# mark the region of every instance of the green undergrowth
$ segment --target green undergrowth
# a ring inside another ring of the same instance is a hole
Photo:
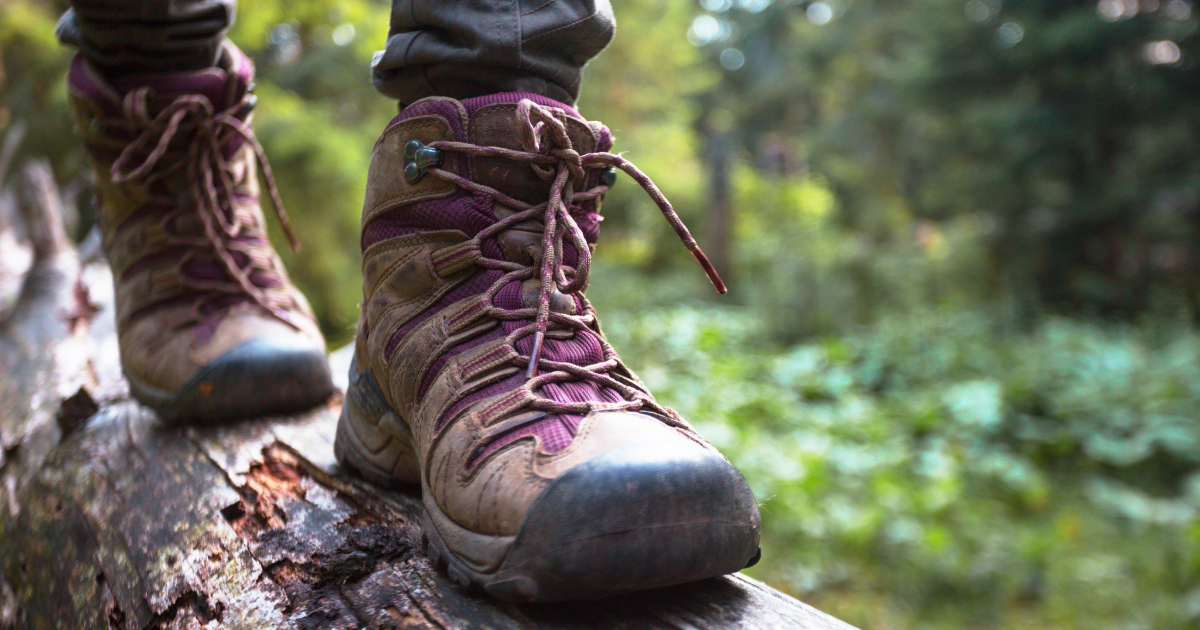
[[[683,413],[743,471],[761,503],[764,526],[764,560],[748,573],[863,628],[1193,628],[1200,617],[1200,466],[1200,334],[1183,326],[1106,324],[1048,317],[1022,329],[1005,326],[991,310],[926,311],[887,317],[858,330],[788,346],[769,341],[769,325],[750,310],[698,304],[635,311],[601,303],[607,335],[659,399]]]

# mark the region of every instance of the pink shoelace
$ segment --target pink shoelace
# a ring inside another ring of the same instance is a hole
[[[693,254],[718,292],[726,293],[725,285],[665,196],[646,175],[623,157],[608,152],[577,153],[567,133],[564,111],[521,99],[516,110],[524,151],[452,141],[432,141],[428,146],[441,151],[497,157],[528,163],[543,180],[553,180],[548,201],[535,205],[517,200],[499,191],[433,165],[425,172],[468,190],[486,194],[517,212],[482,230],[472,239],[436,257],[457,268],[469,263],[506,272],[484,295],[482,315],[503,320],[534,319],[533,323],[512,332],[505,341],[513,349],[517,340],[533,333],[534,341],[526,369],[526,384],[480,411],[480,415],[495,420],[525,407],[549,412],[584,414],[592,410],[639,409],[648,404],[677,420],[632,382],[607,374],[621,364],[614,350],[600,337],[605,359],[600,363],[583,366],[541,358],[542,345],[551,323],[569,329],[588,329],[597,317],[589,304],[585,313],[574,315],[551,311],[551,297],[556,290],[565,295],[581,292],[588,286],[591,251],[584,234],[569,211],[609,190],[604,183],[576,193],[574,183],[585,181],[586,169],[614,167],[626,173],[646,191],[688,250]],[[536,309],[504,309],[492,303],[502,287],[533,276],[534,268],[524,263],[486,258],[479,249],[482,241],[518,223],[531,219],[542,221],[544,228],[540,266],[536,271],[540,278],[540,291]],[[587,380],[620,392],[625,401],[620,403],[582,402],[568,403],[549,400],[532,393],[544,384],[571,380]],[[512,350],[494,357],[481,357],[464,369],[518,362],[523,359]],[[573,268],[563,264],[563,246],[567,238],[577,254],[577,265]],[[495,426],[490,434],[498,434],[512,427]],[[548,371],[539,375],[539,367]]]
[[[293,250],[298,252],[299,244],[288,219],[264,151],[250,127],[237,116],[247,114],[252,102],[246,98],[229,109],[217,112],[207,97],[196,94],[180,95],[151,118],[148,102],[153,95],[152,88],[144,87],[129,92],[122,101],[123,118],[108,122],[138,134],[125,148],[111,166],[112,182],[119,184],[140,179],[149,191],[151,184],[182,168],[191,187],[196,212],[205,228],[203,237],[173,234],[167,240],[190,251],[179,260],[181,282],[187,287],[203,291],[249,296],[256,304],[281,321],[299,329],[281,298],[272,296],[254,281],[252,270],[258,269],[274,280],[273,265],[260,243],[240,239],[244,228],[257,220],[255,216],[237,212],[232,203],[237,195],[233,164],[226,156],[226,150],[240,140],[253,148],[277,216]],[[224,270],[234,279],[235,283],[189,277],[182,272],[188,261],[203,252],[215,252]],[[195,134],[183,155],[169,144],[181,131]],[[177,204],[174,199],[152,193],[151,202],[170,207]],[[238,253],[243,256],[251,271],[237,260]],[[169,165],[162,158],[172,153]]]

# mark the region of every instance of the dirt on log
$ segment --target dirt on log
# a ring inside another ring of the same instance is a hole
[[[629,629],[682,628],[843,629],[851,627],[742,575],[592,602],[519,606],[458,589],[432,566],[420,550],[420,502],[416,494],[381,490],[339,469],[331,452],[340,398],[306,414],[210,427],[171,427],[130,399],[118,363],[109,271],[101,262],[82,264],[62,229],[60,203],[47,165],[33,162],[18,175],[18,194],[0,194],[0,292],[0,342],[0,583],[0,628],[130,629],[254,628]]]

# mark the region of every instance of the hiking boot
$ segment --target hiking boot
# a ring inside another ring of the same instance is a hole
[[[281,223],[294,243],[259,144],[250,130],[252,62],[229,42],[224,43],[219,66],[195,72],[136,76],[107,81],[81,56],[76,56],[68,75],[70,99],[79,132],[95,168],[102,205],[99,215],[105,250],[113,271],[122,366],[133,395],[169,421],[194,420],[213,421],[300,410],[324,401],[333,391],[323,340],[305,298],[293,287],[269,242],[259,202],[257,164],[261,162]]]
[[[600,198],[620,168],[644,187],[723,291],[686,229],[653,184],[625,160],[608,152],[612,137],[603,125],[587,122],[569,106],[533,94],[503,94],[461,101],[435,97],[413,103],[388,126],[374,148],[363,214],[364,299],[349,387],[334,446],[340,462],[380,485],[421,484],[427,553],[461,584],[475,584],[500,599],[519,601],[583,600],[737,572],[757,558],[760,521],[755,499],[739,472],[672,410],[658,404],[609,346],[583,293],[598,229]]]

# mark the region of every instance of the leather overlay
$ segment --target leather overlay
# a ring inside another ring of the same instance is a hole
[[[467,381],[463,379],[463,366],[471,364],[484,355],[507,343],[503,339],[484,344],[455,356],[447,361],[436,377],[421,401],[414,416],[413,432],[427,442],[432,439],[437,432],[437,424],[442,417],[461,397],[487,385],[507,377],[518,371],[515,367],[499,370],[483,377]]]
[[[442,312],[428,319],[407,334],[395,351],[392,357],[393,382],[393,394],[402,408],[416,407],[418,392],[427,372],[441,355],[450,348],[466,340],[474,337],[499,324],[494,320],[485,321],[465,331],[451,336],[447,324],[447,312]]]
[[[454,193],[455,185],[427,174],[414,184],[409,184],[404,177],[404,147],[411,140],[416,139],[425,144],[441,140],[454,140],[447,121],[437,116],[423,116],[404,121],[388,128],[376,143],[370,164],[361,225],[365,227],[378,215],[401,205],[448,196]],[[457,173],[458,155],[448,154],[443,168]]]
[[[477,532],[495,535],[511,535],[517,531],[529,507],[549,482],[572,468],[606,453],[635,442],[652,443],[666,455],[674,449],[692,449],[696,444],[689,437],[647,415],[634,412],[608,411],[591,413],[584,417],[571,444],[561,451],[549,455],[541,451],[539,439],[535,436],[524,437],[492,453],[485,459],[468,468],[466,464],[481,435],[478,419],[471,413],[463,414],[437,437],[438,445],[431,450],[426,472],[430,488],[440,508],[460,525]]]
[[[538,447],[536,439],[517,441],[511,447],[497,451],[486,466],[477,468],[475,477],[468,479],[463,478],[464,463],[470,452],[470,446],[475,440],[472,429],[474,424],[465,419],[450,426],[439,439],[426,464],[426,478],[433,498],[444,513],[461,526],[476,532],[493,535],[512,535],[517,532],[528,508],[548,483],[549,479],[539,477],[531,471],[530,462]]]
[[[369,364],[376,374],[387,374],[385,353],[388,344],[397,330],[406,322],[429,307],[468,276],[469,269],[448,277],[439,276],[432,267],[431,253],[460,243],[468,237],[457,229],[406,235],[380,242],[368,248],[363,257],[364,281],[363,325],[371,332],[369,339]],[[389,392],[385,392],[390,404],[396,405]]]

